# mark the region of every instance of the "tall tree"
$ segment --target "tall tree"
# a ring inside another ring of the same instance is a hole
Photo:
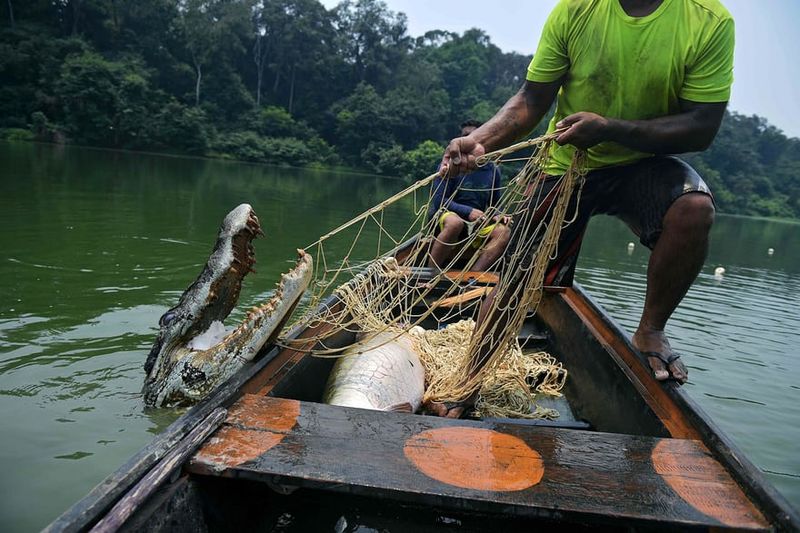
[[[358,82],[366,82],[381,90],[389,87],[393,70],[404,58],[410,47],[411,41],[406,32],[407,20],[405,14],[391,12],[382,0],[345,0],[335,8],[334,13],[339,34],[339,49],[344,58],[352,67],[354,79]]]
[[[179,23],[195,74],[195,106],[199,106],[204,68],[220,49],[241,46],[242,27],[246,27],[249,17],[251,2],[244,0],[179,0]]]
[[[314,79],[319,71],[326,69],[326,63],[332,63],[334,31],[330,15],[317,0],[272,0],[264,3],[262,9],[256,8],[258,18],[256,44],[254,48],[254,59],[259,73],[267,56],[273,77],[272,90],[273,102],[286,106],[290,112],[294,111],[298,84]]]

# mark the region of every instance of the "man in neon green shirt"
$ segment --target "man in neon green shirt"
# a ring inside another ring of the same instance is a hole
[[[706,150],[716,135],[730,95],[733,64],[734,26],[732,17],[718,0],[562,0],[549,16],[523,86],[491,120],[466,137],[452,140],[442,159],[442,171],[449,176],[462,174],[474,167],[477,156],[508,145],[532,131],[557,98],[556,111],[547,131],[565,130],[558,136],[546,173],[554,178],[543,180],[542,188],[552,188],[569,165],[575,148],[587,149],[590,171],[584,185],[575,222],[562,231],[557,257],[552,261],[544,283],[552,285],[570,285],[587,220],[594,214],[612,214],[624,220],[652,252],[648,269],[648,285],[642,317],[632,342],[647,358],[657,380],[687,381],[687,369],[672,350],[664,331],[667,321],[702,268],[707,252],[709,230],[713,222],[714,206],[710,191],[698,174],[686,163],[668,154]],[[492,294],[482,308],[478,320],[505,321],[504,305],[492,306]],[[430,406],[432,411],[443,416],[461,416],[470,403],[470,399],[459,404]],[[473,356],[475,361],[485,361],[497,347],[489,341]],[[509,250],[519,243],[520,235],[515,235]],[[539,243],[523,243],[531,250]],[[530,208],[525,216],[537,217]]]

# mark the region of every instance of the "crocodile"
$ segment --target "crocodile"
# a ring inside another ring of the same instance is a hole
[[[276,291],[266,303],[252,308],[238,327],[226,335],[221,323],[231,312],[238,302],[243,278],[250,272],[254,272],[255,257],[253,240],[263,234],[258,219],[250,205],[242,204],[230,212],[224,219],[211,255],[199,276],[181,296],[178,304],[164,313],[159,320],[159,332],[145,363],[146,376],[143,391],[145,405],[149,407],[167,407],[188,406],[202,399],[253,359],[265,344],[273,342],[292,313],[309,283],[312,275],[312,257],[300,249],[296,265],[282,276]]]

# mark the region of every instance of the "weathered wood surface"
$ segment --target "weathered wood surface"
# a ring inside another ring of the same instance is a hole
[[[89,493],[59,516],[42,531],[47,532],[72,533],[87,530],[103,516],[107,510],[159,461],[185,438],[188,433],[192,430],[218,407],[228,407],[241,393],[242,385],[267,364],[278,351],[276,347],[270,347],[261,359],[247,366],[218,388],[205,400],[188,411],[155,438],[146,446],[92,489]]]
[[[247,395],[231,408],[227,422],[194,456],[187,467],[194,474],[249,478],[275,484],[312,487],[479,512],[494,512],[524,516],[664,525],[764,529],[769,525],[703,445],[693,440],[669,439],[436,418],[359,410],[266,397]]]
[[[614,329],[606,316],[597,312],[586,298],[580,297],[573,289],[569,289],[562,295],[563,301],[568,305],[565,315],[578,317],[593,338],[602,345],[642,398],[652,410],[673,438],[692,439],[700,440],[700,434],[688,418],[686,412],[679,407],[668,393],[665,384],[657,381],[648,366],[643,363],[634,349],[620,332]],[[566,335],[574,335],[575,331],[568,331]]]
[[[499,280],[499,275],[493,272],[469,271],[452,270],[445,273],[445,277],[455,283],[461,283],[472,282],[490,285],[498,284]]]
[[[245,388],[252,383],[261,383],[269,377],[263,371],[282,350],[273,345],[265,345],[251,364],[246,365],[226,382],[221,385],[209,396],[180,417],[136,454],[92,489],[89,493],[59,516],[42,531],[46,533],[56,532],[67,533],[86,531],[104,515],[119,498],[123,495],[159,461],[185,438],[185,436],[218,407],[228,407],[245,392],[252,392]],[[288,333],[287,339],[294,339],[308,330],[297,327]],[[335,304],[335,299],[331,296],[320,304],[320,309]]]
[[[769,482],[761,472],[688,394],[685,388],[673,382],[660,383],[655,380],[644,357],[638,355],[625,332],[578,283],[568,289],[560,296],[561,300],[589,329],[623,370],[674,437],[679,436],[701,440],[714,456],[743,488],[749,498],[756,502],[776,528],[782,531],[800,531],[800,511],[792,507],[785,498]]]
[[[461,294],[453,296],[436,301],[432,304],[432,307],[437,308],[449,308],[458,306],[478,299],[489,293],[493,289],[487,286],[485,287],[480,287],[469,290]]]
[[[127,520],[163,483],[203,442],[210,435],[222,424],[228,412],[223,408],[218,408],[199,424],[145,476],[124,496],[117,502],[108,514],[91,529],[91,533],[111,533],[119,530]]]

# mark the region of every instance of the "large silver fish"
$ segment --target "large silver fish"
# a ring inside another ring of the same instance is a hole
[[[420,406],[423,397],[425,381],[425,372],[417,352],[415,337],[425,330],[416,326],[408,333],[404,333],[398,337],[398,333],[388,332],[378,333],[361,345],[355,346],[345,351],[344,355],[337,360],[328,379],[323,400],[327,404],[376,410],[407,412],[415,412]]]

